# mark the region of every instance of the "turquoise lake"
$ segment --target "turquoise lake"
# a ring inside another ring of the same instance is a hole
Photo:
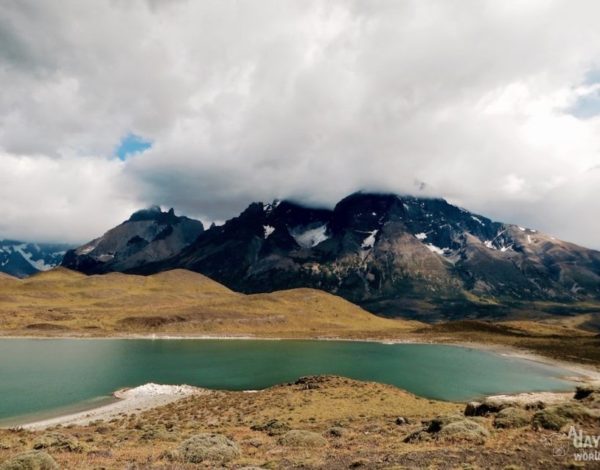
[[[152,382],[167,384],[188,384],[215,389],[238,390],[255,390],[294,380],[303,375],[332,374],[395,385],[421,396],[442,400],[463,401],[491,394],[533,391],[573,390],[573,383],[561,378],[572,373],[559,368],[521,359],[507,357],[481,350],[445,345],[421,344],[388,344],[338,341],[198,340],[160,340],[0,339],[0,420],[26,415],[39,416],[44,413],[86,406],[107,398],[117,389]]]

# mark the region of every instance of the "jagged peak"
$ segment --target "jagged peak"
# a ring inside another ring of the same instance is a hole
[[[155,218],[159,215],[163,213],[161,208],[157,205],[153,205],[139,210],[138,210],[131,215],[128,221],[132,221],[151,220]]]
[[[170,208],[168,211],[164,211],[157,205],[153,205],[151,206],[134,212],[126,222],[130,222],[149,221],[154,220],[163,223],[173,222],[184,217],[179,217],[175,215],[174,208]]]

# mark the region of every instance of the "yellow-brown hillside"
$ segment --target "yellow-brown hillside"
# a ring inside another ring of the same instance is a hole
[[[174,270],[150,276],[141,276],[116,273],[88,276],[62,268],[58,268],[21,280],[0,278],[0,331],[5,335],[111,335],[145,333],[188,335],[242,335],[271,336],[389,337],[415,328],[418,323],[380,318],[339,297],[315,289],[296,289],[265,294],[247,295],[236,293],[200,274],[184,270]]]

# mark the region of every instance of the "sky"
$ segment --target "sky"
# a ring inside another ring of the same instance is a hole
[[[600,250],[600,6],[596,0],[464,0],[457,2],[422,0],[385,1],[235,0],[172,1],[162,0],[4,0],[0,13],[0,238],[77,243],[95,238],[139,208],[157,204],[210,223],[235,216],[252,201],[290,198],[309,205],[329,207],[346,195],[360,189],[439,197],[494,219],[530,227]]]

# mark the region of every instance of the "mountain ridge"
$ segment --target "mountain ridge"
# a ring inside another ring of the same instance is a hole
[[[5,239],[0,241],[0,272],[16,277],[21,278],[29,276],[39,272],[51,269],[61,264],[63,257],[67,250],[73,247],[73,245],[57,243],[43,243],[27,242],[16,240]]]
[[[240,215],[201,233],[193,242],[171,257],[123,269],[127,273],[149,274],[178,267],[202,273],[235,290],[246,293],[266,292],[299,287],[317,288],[343,297],[375,313],[390,316],[404,316],[430,320],[503,315],[514,305],[536,301],[575,302],[600,299],[600,253],[555,238],[532,229],[501,223],[452,205],[440,198],[422,198],[385,193],[358,192],[343,199],[331,210],[310,208],[291,201],[278,201],[272,204],[252,203]]]

